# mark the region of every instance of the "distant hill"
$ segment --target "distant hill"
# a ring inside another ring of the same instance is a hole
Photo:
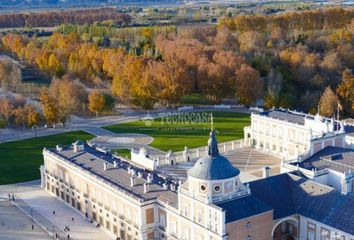
[[[139,4],[148,4],[171,3],[175,3],[179,0],[0,0],[0,9],[5,9],[17,7],[18,8],[25,8],[56,7],[70,7],[91,6],[114,5],[130,5],[138,3]]]

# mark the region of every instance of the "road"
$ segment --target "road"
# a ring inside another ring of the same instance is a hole
[[[121,115],[109,116],[102,117],[96,118],[90,118],[90,119],[73,116],[71,118],[64,127],[50,128],[37,128],[35,132],[33,129],[4,129],[0,130],[0,143],[20,140],[32,138],[36,136],[46,136],[68,132],[73,131],[82,130],[97,136],[117,136],[108,131],[101,128],[101,127],[111,125],[140,120],[146,117],[153,118],[159,117],[161,114],[174,113],[205,111],[229,111],[245,113],[250,113],[250,110],[242,107],[238,107],[230,109],[224,109],[220,108],[216,109],[207,105],[206,107],[200,107],[188,110],[179,111],[175,110],[157,110],[146,113],[127,112]]]
[[[0,139],[0,143],[3,142],[15,141],[20,140],[32,138],[36,136],[38,137],[42,136],[46,136],[68,132],[72,131],[83,130],[89,132],[93,132],[104,131],[100,127],[108,125],[112,125],[126,122],[139,120],[137,116],[112,116],[90,119],[80,118],[74,116],[64,127],[50,128],[37,128],[35,132],[33,129],[7,129],[1,130]]]

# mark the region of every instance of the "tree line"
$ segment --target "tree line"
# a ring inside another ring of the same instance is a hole
[[[29,13],[18,13],[0,14],[0,28],[27,27],[52,27],[57,26],[63,24],[89,24],[93,23],[97,21],[103,21],[108,20],[112,21],[116,25],[124,26],[128,25],[131,21],[131,16],[127,14],[118,13],[115,9],[111,8],[101,8],[97,9],[86,9],[82,10],[60,11],[33,12]]]
[[[300,109],[305,111],[316,112],[320,101],[324,106],[328,101],[319,100],[326,89],[330,89],[344,106],[345,114],[349,115],[353,113],[353,80],[354,54],[353,45],[354,21],[346,19],[352,14],[352,9],[328,9],[324,10],[310,11],[315,16],[327,14],[323,21],[325,24],[331,13],[336,18],[340,12],[345,17],[332,26],[317,24],[314,19],[308,17],[309,12],[297,13],[295,18],[291,15],[283,28],[271,28],[266,31],[256,31],[251,23],[248,30],[238,30],[222,23],[217,26],[182,27],[167,34],[152,34],[150,39],[141,48],[151,49],[155,54],[143,54],[131,51],[121,47],[114,48],[96,44],[95,42],[86,40],[84,34],[80,35],[75,31],[65,34],[55,33],[46,40],[24,37],[19,35],[9,34],[2,38],[3,45],[23,59],[51,75],[59,78],[66,74],[71,75],[90,86],[103,86],[111,88],[113,94],[123,101],[138,108],[149,109],[158,104],[169,106],[180,103],[182,96],[192,93],[201,93],[212,102],[218,103],[227,98],[235,98],[238,102],[252,106],[258,99],[263,99],[265,108],[279,107]],[[312,22],[313,30],[295,29],[288,32],[282,30],[303,24],[305,20]],[[261,16],[272,19],[276,16]],[[325,114],[333,116],[333,111]],[[331,96],[328,90],[325,96]]]
[[[275,29],[279,29],[284,32],[303,31],[309,31],[328,30],[341,28],[347,24],[350,23],[354,16],[354,8],[326,8],[318,10],[310,10],[298,12],[289,12],[267,16],[258,14],[254,15],[238,15],[234,17],[226,17],[220,20],[220,24],[228,27],[232,31],[236,31],[241,33],[250,31],[265,32],[270,32]]]

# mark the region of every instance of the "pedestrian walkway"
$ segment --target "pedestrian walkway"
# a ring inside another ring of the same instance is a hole
[[[31,219],[27,217],[17,208],[9,201],[6,199],[2,199],[0,202],[0,239],[3,240],[48,240],[52,238],[35,223]]]
[[[24,192],[15,194],[45,218],[50,220],[55,227],[64,231],[65,227],[68,226],[71,231],[65,231],[69,236],[70,234],[70,239],[79,240],[105,240],[114,239],[114,237],[105,232],[91,223],[83,216],[80,213],[68,206],[63,202],[59,200],[55,197],[41,189],[36,189],[38,190]]]
[[[55,229],[59,229],[63,233],[65,226],[69,226],[70,232],[64,232],[70,234],[70,239],[77,240],[106,240],[115,239],[106,232],[87,221],[84,216],[55,197],[47,192],[41,189],[40,185],[40,181],[33,181],[19,184],[1,185],[0,188],[0,200],[10,203],[8,200],[8,193],[14,193],[16,205],[20,203],[20,199],[26,203],[26,208],[33,208],[33,216],[36,221],[36,215],[40,215],[42,220],[44,219],[49,222],[45,225],[55,226]],[[11,240],[30,240],[54,239],[52,238],[41,238],[41,236],[31,238],[32,235],[28,234],[28,237],[22,236],[22,234],[26,234],[31,227],[27,221],[31,222],[29,217],[17,208],[13,207],[11,208],[14,213],[13,215],[14,219],[22,219],[26,222],[16,221],[17,225],[13,225],[13,229],[1,232],[1,219],[2,213],[0,208],[0,239]],[[36,225],[35,229],[40,232],[45,233]],[[29,215],[30,210],[25,212]],[[14,238],[9,238],[13,234]],[[7,216],[3,218],[10,219]],[[56,214],[52,214],[54,210]],[[73,217],[75,221],[71,221]],[[47,229],[50,233],[51,229]],[[48,234],[44,236],[48,237]]]

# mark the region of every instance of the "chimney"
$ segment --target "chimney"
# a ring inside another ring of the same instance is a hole
[[[113,161],[114,168],[118,168],[118,164],[117,161]]]
[[[265,166],[265,168],[264,166],[262,170],[263,172],[263,178],[268,178],[270,176],[270,172],[271,168],[267,166]]]
[[[107,171],[107,162],[104,162],[104,171]]]
[[[147,193],[149,191],[149,187],[147,183],[144,183],[143,185],[144,189],[144,193]]]
[[[147,180],[148,183],[152,183],[153,177],[151,173],[148,173]]]
[[[131,178],[130,176],[131,187],[134,187],[135,183],[135,178],[133,175]]]
[[[57,145],[56,146],[56,151],[58,152],[62,151],[63,148],[61,147],[63,146]]]

